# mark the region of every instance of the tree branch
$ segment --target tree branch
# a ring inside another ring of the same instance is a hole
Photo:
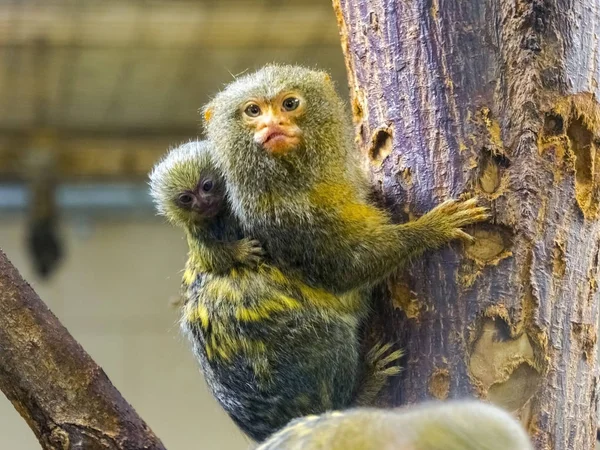
[[[10,262],[4,253],[0,250],[0,388],[31,427],[44,449],[120,449],[164,449],[163,445],[112,384],[105,373],[80,346],[43,302]]]

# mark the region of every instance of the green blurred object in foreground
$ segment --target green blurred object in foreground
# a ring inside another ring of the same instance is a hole
[[[440,450],[534,450],[529,437],[516,419],[507,412],[495,406],[483,402],[471,400],[467,401],[435,402],[395,409],[355,409],[342,412],[333,412],[317,416],[309,416],[292,421],[289,425],[259,446],[257,450]]]

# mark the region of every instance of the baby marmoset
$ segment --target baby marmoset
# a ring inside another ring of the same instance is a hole
[[[376,392],[387,375],[397,373],[397,367],[388,366],[399,357],[398,352],[385,352],[386,346],[374,350],[370,367],[366,367],[359,360],[358,326],[367,309],[358,293],[335,295],[323,289],[310,286],[268,264],[258,262],[261,252],[257,242],[244,238],[238,223],[231,213],[225,194],[224,180],[213,165],[209,152],[211,144],[205,141],[193,141],[173,149],[155,167],[150,176],[151,192],[159,212],[186,232],[189,250],[183,282],[186,297],[181,327],[193,344],[193,348],[212,393],[241,429],[254,439],[261,441],[296,417],[347,407],[358,399]]]

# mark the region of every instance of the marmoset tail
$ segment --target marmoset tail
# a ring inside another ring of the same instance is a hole
[[[223,181],[209,158],[208,142],[190,142],[171,151],[154,169],[150,177],[151,191],[160,213],[186,231],[189,247],[189,255],[183,279],[185,298],[181,328],[189,338],[211,391],[218,401],[243,431],[256,440],[262,440],[295,417],[348,407],[357,398],[363,398],[359,384],[366,386],[367,394],[371,391],[373,380],[378,388],[387,375],[395,373],[395,368],[391,365],[400,355],[396,352],[384,357],[382,351],[370,360],[371,370],[364,368],[359,356],[358,326],[367,309],[360,296],[353,293],[337,296],[323,289],[312,287],[266,263],[257,261],[261,254],[257,243],[244,237],[228,206]],[[364,372],[370,376],[365,381]]]
[[[395,409],[356,409],[296,419],[261,445],[257,450],[534,450],[531,442],[522,426],[507,412],[493,405],[473,400],[465,401],[434,402]]]
[[[243,229],[262,243],[278,267],[299,272],[310,283],[338,293],[368,286],[386,277],[403,263],[427,250],[439,247],[453,239],[470,239],[461,227],[484,220],[488,217],[486,210],[477,206],[475,198],[464,202],[446,201],[415,221],[399,225],[392,223],[388,214],[367,202],[368,183],[360,166],[351,123],[342,101],[326,73],[296,66],[269,65],[254,73],[240,77],[230,84],[204,108],[205,125],[217,166],[222,170],[233,211],[240,221]]]

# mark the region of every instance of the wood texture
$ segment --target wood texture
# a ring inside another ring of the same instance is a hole
[[[371,164],[373,177],[386,203],[401,221],[423,213],[446,198],[473,192],[494,211],[493,222],[469,230],[477,239],[473,245],[456,244],[416,262],[391,284],[391,296],[379,306],[379,325],[404,344],[407,352],[404,374],[394,382],[394,404],[477,395],[518,413],[539,449],[593,449],[596,431],[598,377],[596,370],[598,291],[600,172],[598,86],[600,11],[597,1],[497,0],[334,0],[348,72],[358,139]]]
[[[40,442],[43,449],[52,450],[82,449],[91,450],[163,450],[163,445],[115,388],[101,368],[97,366],[22,278],[0,250],[0,388],[27,422]]]

